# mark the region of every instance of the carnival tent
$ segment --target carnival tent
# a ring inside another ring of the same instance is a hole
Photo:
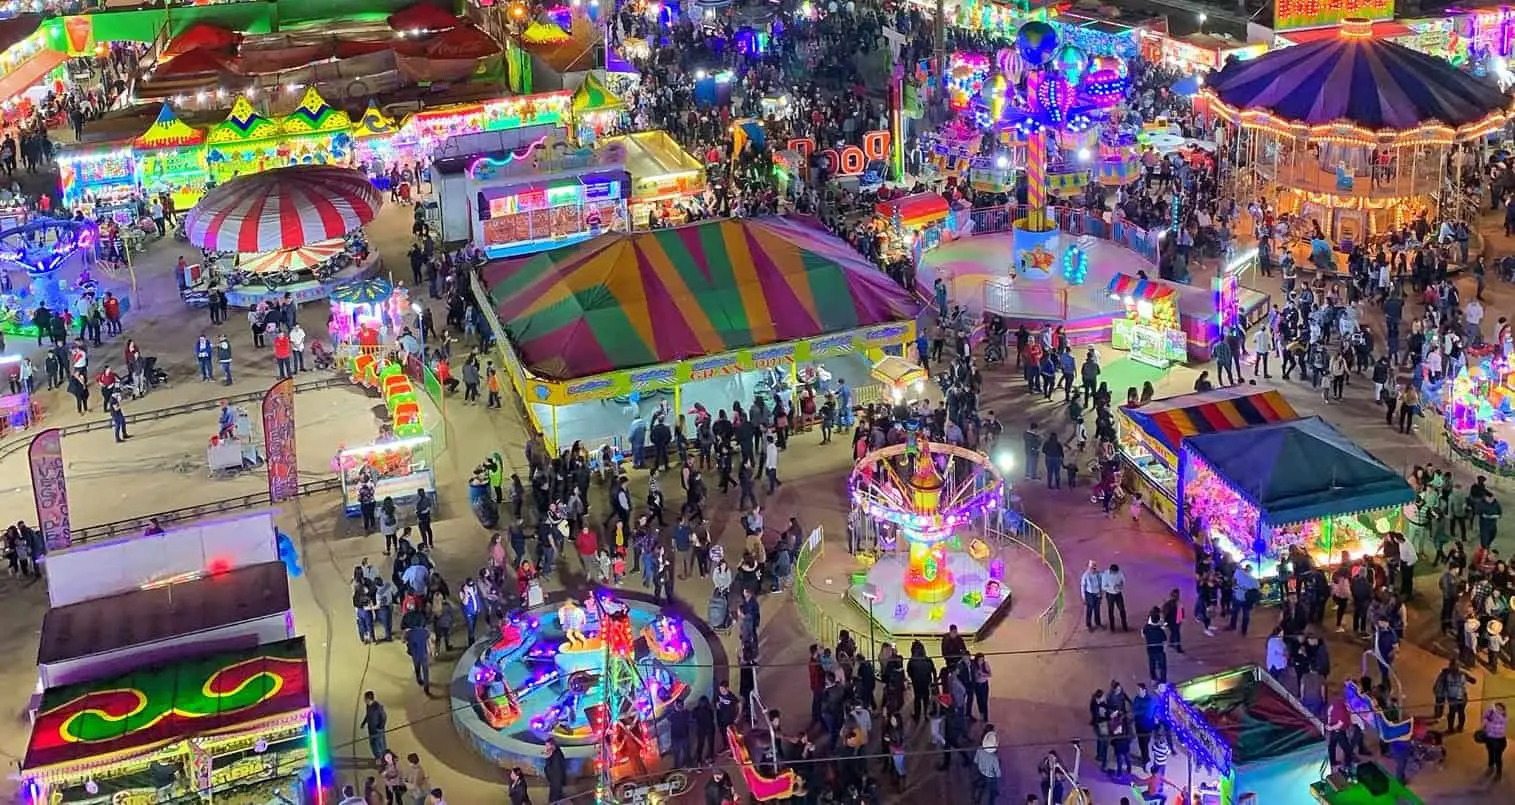
[[[240,42],[241,36],[236,32],[218,25],[205,22],[195,22],[171,39],[162,51],[160,58],[171,58],[200,49],[213,50],[229,50]]]
[[[575,115],[598,111],[623,108],[623,102],[606,88],[601,80],[591,74],[585,76],[584,82],[574,92],[572,99],[572,110]]]
[[[372,221],[382,204],[382,197],[361,171],[322,165],[302,165],[272,169],[239,177],[210,191],[184,219],[188,242],[203,249],[257,254],[307,245],[342,237]]]
[[[147,749],[245,724],[304,713],[311,705],[311,692],[304,637],[242,651],[222,653],[165,666],[144,668],[115,678],[48,689],[43,694],[22,766],[27,771]]]
[[[933,223],[947,217],[951,210],[946,200],[939,193],[923,192],[880,202],[876,206],[876,213],[903,227],[918,227]]]
[[[306,87],[300,104],[288,115],[283,118],[280,124],[281,129],[284,134],[298,135],[303,134],[325,134],[346,133],[353,125],[347,113],[328,104],[315,87]]]
[[[1388,508],[1413,501],[1416,495],[1402,475],[1372,456],[1319,416],[1191,437],[1185,441],[1186,451],[1206,464],[1244,498],[1257,507],[1271,526],[1304,522],[1333,515]]]
[[[149,74],[149,79],[160,79],[215,73],[238,73],[233,57],[202,48],[197,48],[183,53],[155,66]]]
[[[420,2],[400,10],[389,16],[386,21],[392,30],[404,32],[418,30],[440,31],[450,29],[460,24],[458,18],[448,11],[429,2]]]
[[[1299,416],[1277,390],[1257,391],[1253,387],[1240,386],[1165,398],[1137,407],[1126,406],[1120,409],[1127,419],[1177,455],[1185,438],[1295,419]]]
[[[272,138],[280,134],[280,125],[256,112],[249,101],[244,97],[238,97],[226,119],[209,131],[207,140],[209,144],[236,143]]]
[[[838,239],[780,218],[707,222],[679,228],[601,237],[579,245],[486,266],[483,278],[503,324],[531,372],[550,380],[566,380],[657,363],[677,361],[744,348],[784,342],[885,323],[913,320],[921,308],[914,298]]]
[[[1107,286],[1106,292],[1113,298],[1122,298],[1129,297],[1133,300],[1141,300],[1154,301],[1173,295],[1176,291],[1172,287],[1165,284],[1127,274],[1116,274]]]
[[[501,52],[501,45],[482,30],[470,24],[464,24],[453,28],[434,37],[427,42],[425,56],[430,59],[457,60],[476,60],[496,55]]]
[[[355,127],[353,133],[353,137],[365,137],[392,134],[396,129],[396,122],[382,110],[374,99],[370,99],[363,115]]]
[[[1205,95],[1218,101],[1215,108],[1226,117],[1270,118],[1286,127],[1313,129],[1325,137],[1330,126],[1348,126],[1372,132],[1411,131],[1428,127],[1451,130],[1459,140],[1469,130],[1502,123],[1511,112],[1511,98],[1494,86],[1442,60],[1368,33],[1359,36],[1344,28],[1343,35],[1273,51],[1252,60],[1233,62],[1206,80]]]
[[[169,104],[163,103],[154,124],[141,135],[133,140],[133,147],[139,149],[174,148],[203,144],[207,135],[204,130],[192,127],[182,121],[174,112]]]

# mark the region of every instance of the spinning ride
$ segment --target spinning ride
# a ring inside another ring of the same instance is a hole
[[[1006,485],[985,454],[948,444],[933,444],[917,431],[906,443],[888,446],[862,457],[849,479],[853,509],[851,519],[863,542],[874,542],[881,549],[871,568],[855,577],[847,598],[868,613],[881,631],[895,637],[940,635],[952,625],[976,637],[1009,601],[1002,562],[995,557],[989,532],[1002,516]]]
[[[620,599],[601,589],[581,602],[572,599],[515,613],[502,625],[498,639],[479,641],[465,653],[454,674],[454,690],[468,690],[468,700],[454,701],[454,726],[484,758],[504,767],[541,768],[544,743],[550,739],[563,749],[571,774],[605,773],[614,778],[647,775],[659,760],[658,722],[673,704],[691,691],[709,690],[713,684],[712,648],[699,631],[650,604]]]
[[[1445,437],[1451,450],[1480,469],[1504,476],[1515,476],[1515,456],[1510,455],[1510,442],[1515,433],[1515,382],[1508,358],[1504,357],[1500,345],[1467,348],[1465,364],[1453,378],[1436,383],[1424,383],[1425,399],[1440,403],[1445,420]]]

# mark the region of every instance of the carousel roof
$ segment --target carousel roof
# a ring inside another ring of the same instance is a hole
[[[1378,142],[1460,140],[1480,136],[1505,122],[1511,111],[1511,98],[1496,87],[1452,66],[1449,62],[1372,35],[1370,26],[1344,23],[1339,36],[1276,50],[1251,60],[1230,63],[1206,82],[1205,94],[1220,113],[1244,125],[1275,129],[1301,136],[1344,138]]]

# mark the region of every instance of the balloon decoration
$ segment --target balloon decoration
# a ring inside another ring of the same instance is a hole
[[[1084,249],[1076,245],[1072,245],[1064,252],[1062,264],[1062,274],[1064,281],[1073,286],[1083,285],[1087,278],[1088,264],[1088,257]]]
[[[1030,67],[1042,67],[1052,60],[1058,44],[1057,33],[1051,25],[1042,21],[1030,21],[1021,26],[1017,34],[1017,51],[1023,62]]]
[[[1052,61],[1052,69],[1063,76],[1069,84],[1076,87],[1081,84],[1090,65],[1089,60],[1084,51],[1072,44],[1063,44],[1056,52]]]

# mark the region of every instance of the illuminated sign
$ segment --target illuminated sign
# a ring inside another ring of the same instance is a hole
[[[690,366],[690,381],[699,380],[717,376],[730,374],[740,371],[741,366],[737,356],[733,355],[722,356],[695,361]]]
[[[1332,26],[1350,18],[1359,18],[1374,21],[1391,20],[1394,15],[1394,0],[1275,0],[1274,30],[1279,33],[1289,30]]]
[[[795,347],[792,343],[778,346],[755,350],[751,354],[752,364],[758,368],[770,368],[782,364],[792,362],[794,358]]]
[[[633,387],[638,388],[660,385],[666,383],[673,382],[676,378],[676,366],[664,366],[630,373],[630,382]]]

